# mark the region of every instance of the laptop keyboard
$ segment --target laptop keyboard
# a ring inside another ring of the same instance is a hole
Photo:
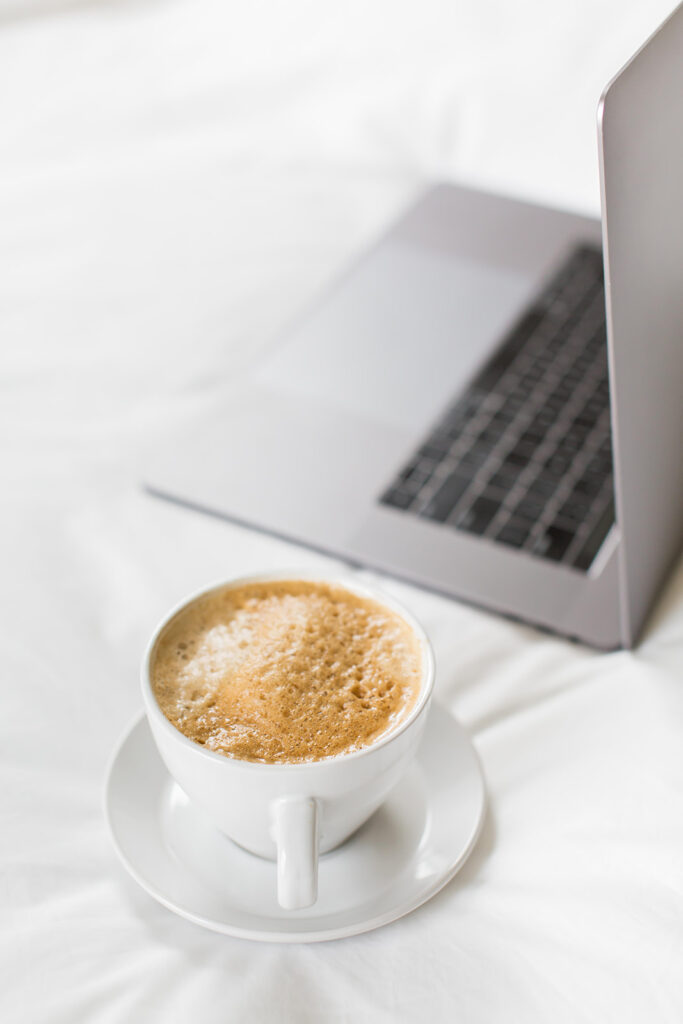
[[[460,393],[380,499],[383,504],[585,571],[590,566],[614,520],[614,506],[602,255],[598,248],[583,246],[576,248],[465,391]]]

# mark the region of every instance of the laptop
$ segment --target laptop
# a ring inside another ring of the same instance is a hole
[[[683,519],[683,5],[672,14],[603,91],[598,110],[602,213],[600,221],[447,184],[432,186],[282,338],[211,414],[155,463],[146,484],[157,495],[267,531],[605,649],[634,645],[657,590],[680,548]]]

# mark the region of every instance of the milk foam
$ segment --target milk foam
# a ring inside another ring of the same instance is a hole
[[[316,760],[363,748],[394,728],[415,704],[421,686],[422,655],[413,630],[403,619],[373,600],[355,594],[338,585],[294,580],[247,584],[234,589],[228,587],[198,599],[175,616],[162,633],[151,665],[152,686],[163,713],[182,733],[209,749],[234,758],[273,763]]]

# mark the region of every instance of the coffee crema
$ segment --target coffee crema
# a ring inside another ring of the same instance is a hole
[[[417,701],[422,679],[422,656],[417,636],[405,620],[373,599],[352,592],[341,585],[307,580],[278,580],[229,586],[197,598],[170,620],[157,642],[151,664],[151,684],[160,708],[172,724],[191,740],[228,757],[268,763],[292,763],[319,760],[370,746],[405,718]]]

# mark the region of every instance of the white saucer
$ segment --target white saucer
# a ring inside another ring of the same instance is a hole
[[[251,939],[280,942],[309,942],[336,939],[374,929],[407,914],[438,892],[458,872],[476,843],[484,816],[485,785],[478,757],[466,733],[450,714],[433,704],[417,760],[383,806],[348,842],[320,859],[318,901],[311,909],[285,912],[276,901],[276,864],[248,853],[220,834],[170,777],[159,756],[144,716],[130,728],[112,760],[105,791],[106,813],[113,841],[121,860],[134,879],[154,898],[185,918],[218,932]]]

